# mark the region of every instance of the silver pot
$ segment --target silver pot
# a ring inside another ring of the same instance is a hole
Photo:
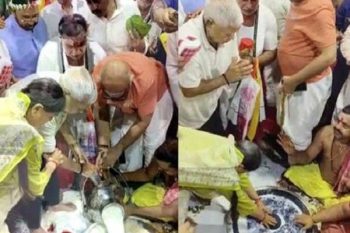
[[[101,210],[106,206],[111,203],[117,202],[116,201],[113,190],[112,190],[111,186],[102,186],[100,187],[95,187],[92,192],[89,198],[89,207],[93,209],[97,209]]]
[[[125,189],[116,178],[112,176],[108,176],[108,179],[102,181],[97,175],[90,178],[85,179],[82,185],[81,192],[83,202],[85,208],[102,211],[103,208],[109,204],[114,203],[121,203],[124,197],[125,193]]]

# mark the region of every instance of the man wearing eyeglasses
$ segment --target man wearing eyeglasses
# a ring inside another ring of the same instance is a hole
[[[173,111],[173,104],[168,89],[165,72],[163,66],[155,60],[136,52],[124,52],[105,58],[95,67],[93,75],[99,89],[98,102],[95,107],[96,119],[97,119],[98,143],[100,152],[97,162],[103,168],[108,168],[113,166],[124,150],[126,162],[118,168],[123,171],[133,171],[142,167],[143,155],[145,158],[145,167],[151,162],[154,151],[165,141],[166,133],[172,117]]]

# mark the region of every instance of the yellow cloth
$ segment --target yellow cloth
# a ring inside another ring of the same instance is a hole
[[[165,189],[161,187],[154,185],[150,183],[147,183],[139,188],[132,194],[131,199],[132,203],[136,205],[138,207],[149,207],[158,206],[162,204],[164,197],[165,193]]]
[[[168,34],[166,33],[162,33],[159,38],[163,47],[166,52],[167,52],[167,46],[168,38]]]
[[[146,183],[146,184],[137,189],[132,195],[131,198],[131,202],[137,206],[138,207],[152,207],[161,206],[163,202],[166,191],[163,187],[158,186],[154,185],[151,183]],[[162,218],[160,219],[166,222],[174,220],[173,218]]]
[[[238,174],[235,169],[242,162],[244,155],[234,146],[234,142],[224,137],[193,129],[179,126],[178,130],[179,146],[179,185],[183,188],[190,190],[202,198],[210,200],[217,195],[224,195],[229,201],[234,190],[238,198],[238,210],[241,216],[246,216],[254,213],[257,207],[255,203],[248,196],[245,191],[251,185],[247,173]],[[199,168],[199,172],[195,173],[192,171]]]
[[[262,81],[261,77],[259,64],[258,59],[255,59],[254,64],[254,79],[258,84],[260,86],[260,90],[258,95],[257,96],[251,121],[250,122],[248,128],[247,138],[251,141],[254,139],[256,134],[260,118],[260,108],[261,98],[263,98],[262,91],[263,90]]]
[[[238,203],[237,209],[239,213],[239,215],[244,217],[252,214],[256,211],[257,207],[254,201],[250,199],[246,192],[243,190],[246,190],[251,184],[249,178],[247,174],[244,173],[239,175],[240,179],[239,183],[232,186],[232,190],[221,189],[197,188],[187,187],[185,188],[191,191],[198,196],[204,199],[208,199],[209,200],[218,195],[223,195],[229,200],[231,200],[232,192],[236,192]]]
[[[325,207],[329,207],[343,202],[350,201],[350,194],[342,197],[337,197],[330,184],[323,180],[320,170],[319,165],[313,163],[313,164],[298,166],[292,166],[285,172],[284,176],[289,179],[292,183],[303,191],[309,196],[315,198],[319,200],[323,203]]]
[[[10,184],[11,183],[18,185],[18,175],[17,166],[24,158],[27,164],[28,182],[29,190],[31,195],[36,196],[42,195],[50,177],[45,173],[40,171],[42,162],[42,146],[44,141],[40,134],[26,120],[25,115],[30,104],[30,100],[29,97],[22,93],[4,98],[0,98],[0,154],[0,189],[0,195],[6,193],[6,186],[3,186],[4,183]],[[8,180],[10,176],[13,178],[12,182]]]
[[[235,169],[243,160],[243,154],[235,147],[234,142],[224,137],[193,129],[179,126],[178,130],[179,148],[179,182],[180,186],[184,186],[204,188],[208,187],[213,188],[227,189],[232,190],[232,185],[239,182],[239,177]]]

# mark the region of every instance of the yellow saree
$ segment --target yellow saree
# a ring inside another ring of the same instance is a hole
[[[39,133],[26,120],[25,115],[30,103],[29,97],[22,93],[4,98],[0,98],[0,184],[0,200],[10,200],[9,202],[1,204],[0,215],[0,224],[2,224],[8,212],[12,207],[18,201],[22,194],[19,193],[18,171],[17,166],[23,160],[25,160],[27,164],[28,182],[29,193],[34,196],[38,196],[42,195],[50,177],[45,173],[40,171],[42,162],[42,151],[43,139]]]
[[[254,202],[250,199],[245,191],[251,185],[247,173],[238,174],[235,169],[242,162],[244,155],[238,150],[230,139],[201,131],[179,126],[178,132],[179,144],[179,185],[183,188],[187,189],[204,199],[211,199],[218,194],[223,195],[230,201],[232,192],[236,192],[238,199],[238,211],[241,216],[246,216],[254,213],[257,207]]]

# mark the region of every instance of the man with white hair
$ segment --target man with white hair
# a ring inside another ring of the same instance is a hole
[[[240,9],[235,1],[227,0],[211,0],[206,5],[202,14],[196,18],[190,20],[179,28],[179,41],[194,38],[200,40],[201,44],[200,49],[183,68],[179,74],[179,84],[181,89],[179,101],[179,124],[185,126],[202,130],[217,134],[223,134],[223,129],[222,125],[218,120],[219,108],[218,101],[224,89],[233,89],[237,86],[236,82],[252,72],[253,67],[249,61],[243,60],[239,61],[239,54],[237,44],[236,33],[239,29],[243,21],[243,19]]]
[[[42,126],[39,130],[45,141],[43,151],[45,158],[45,154],[51,154],[56,148],[56,133],[60,130],[67,143],[76,155],[80,158],[85,157],[75,137],[71,135],[70,131],[71,125],[67,125],[66,119],[68,115],[79,113],[85,110],[97,100],[97,89],[89,73],[85,68],[77,67],[69,68],[63,75],[55,72],[44,72],[32,75],[16,83],[7,90],[7,95],[19,92],[24,87],[33,80],[44,77],[48,77],[57,81],[65,92],[67,104],[64,111],[55,116],[52,120]],[[41,209],[44,200],[47,207],[55,211],[64,210],[68,211],[76,208],[70,204],[59,204],[60,200],[58,176],[54,172],[45,190],[43,200],[38,198],[33,200],[21,200],[12,211],[18,212],[22,215],[28,226],[34,233],[44,232],[40,225]],[[91,164],[86,160],[85,163],[75,162],[67,158],[61,166],[67,169],[83,175],[87,177],[92,175],[96,171],[95,166]]]

